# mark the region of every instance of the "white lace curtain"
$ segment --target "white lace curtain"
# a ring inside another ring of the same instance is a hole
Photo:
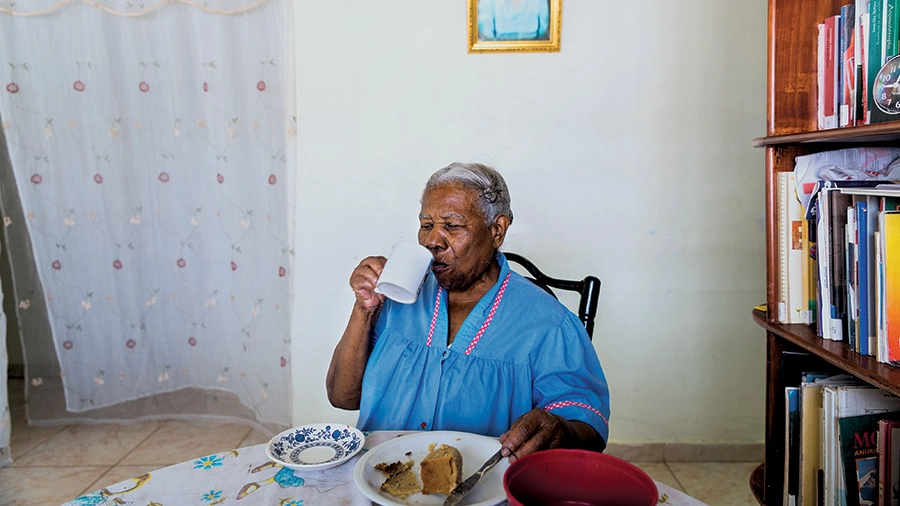
[[[24,352],[28,422],[36,424],[202,416],[226,420],[245,420],[271,433],[290,424],[290,328],[294,179],[292,147],[296,133],[288,20],[289,0],[237,0],[208,3],[183,0],[154,2],[71,0],[0,3],[0,112],[12,169],[0,173],[0,190],[5,238],[12,264],[16,319]]]

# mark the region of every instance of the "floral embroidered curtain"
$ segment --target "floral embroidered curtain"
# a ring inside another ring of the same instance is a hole
[[[290,425],[290,299],[293,246],[295,120],[287,0],[230,0],[210,4],[183,0],[142,3],[111,0],[37,0],[0,5],[0,116],[13,169],[0,182],[5,237],[15,278],[13,294],[21,338],[26,372],[29,423],[66,423],[86,419],[112,420],[196,417],[247,421],[270,433]]]

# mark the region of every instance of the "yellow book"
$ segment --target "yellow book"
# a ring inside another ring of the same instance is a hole
[[[823,405],[822,384],[803,384],[801,388],[800,403],[801,434],[800,469],[800,506],[817,506],[817,475],[820,465],[821,417],[821,412]]]
[[[888,345],[888,359],[889,363],[900,362],[900,211],[885,211],[882,215],[882,225],[881,229],[883,244],[882,256],[883,265],[882,305],[884,317],[884,330]]]

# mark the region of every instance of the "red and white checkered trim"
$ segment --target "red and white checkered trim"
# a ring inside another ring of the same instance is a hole
[[[436,322],[439,312],[441,297],[442,288],[438,287],[433,314],[432,320],[431,320],[429,333],[427,339],[426,346],[430,347],[433,338]]]
[[[466,349],[464,354],[469,355],[477,344],[490,324],[495,315],[501,300],[505,292],[510,277],[510,273],[508,273],[498,291],[488,316]]]
[[[473,339],[466,349],[465,354],[469,355],[483,335],[490,324],[495,315],[507,286],[510,277],[510,273],[508,273],[498,291],[488,315],[486,319]],[[441,299],[441,294],[443,290],[439,287],[436,297],[433,315],[430,325],[429,333],[427,337],[426,346],[431,346],[434,334],[436,323],[438,317]]]
[[[596,414],[608,425],[608,421],[606,417],[598,410],[589,405],[580,402],[570,401],[561,401],[559,402],[555,402],[548,405],[543,408],[546,411],[551,411],[555,409],[566,407],[573,406],[584,408],[589,410]]]

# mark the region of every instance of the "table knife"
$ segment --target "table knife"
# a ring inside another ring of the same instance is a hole
[[[499,450],[494,454],[472,475],[455,487],[448,496],[444,503],[444,506],[454,506],[461,501],[482,478],[482,477],[502,459],[501,450]]]

